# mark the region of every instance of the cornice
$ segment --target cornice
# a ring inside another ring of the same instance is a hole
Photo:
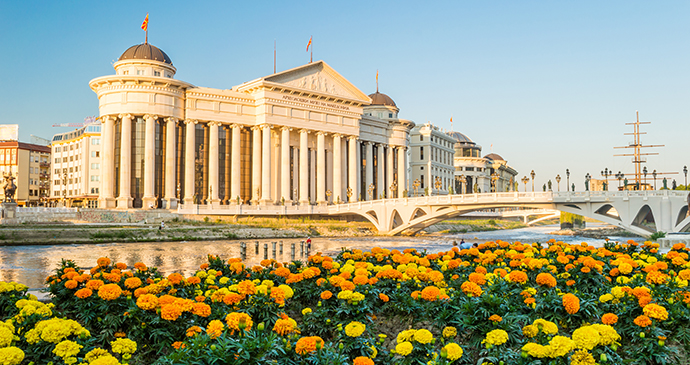
[[[211,93],[202,92],[186,89],[186,95],[187,99],[199,99],[219,101],[229,101],[242,103],[254,106],[257,102],[253,99],[233,96],[220,95]]]

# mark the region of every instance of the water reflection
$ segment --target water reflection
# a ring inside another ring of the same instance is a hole
[[[86,269],[93,267],[99,257],[106,256],[117,262],[124,262],[130,267],[136,262],[142,262],[151,267],[156,267],[164,274],[179,272],[185,275],[192,275],[199,266],[207,261],[207,254],[214,254],[226,259],[233,257],[241,257],[241,242],[246,243],[246,256],[245,263],[250,266],[257,265],[265,257],[275,259],[281,262],[304,259],[307,254],[301,239],[264,239],[262,240],[235,240],[180,242],[159,242],[55,245],[0,247],[0,281],[14,281],[23,283],[32,288],[43,288],[45,278],[51,274],[59,265],[62,259],[71,259],[79,266]],[[499,239],[507,241],[544,242],[551,238],[571,243],[587,242],[599,246],[605,241],[578,237],[551,236],[547,233],[558,228],[552,226],[513,230],[472,233],[425,237],[364,237],[342,238],[312,238],[312,253],[319,251],[329,255],[337,255],[343,247],[355,248],[368,250],[376,246],[402,250],[408,248],[437,252],[451,249],[453,241],[482,242]]]

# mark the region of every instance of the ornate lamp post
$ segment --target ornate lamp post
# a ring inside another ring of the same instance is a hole
[[[534,183],[535,175],[536,175],[533,169],[530,173],[531,178],[532,182],[532,192],[534,192]]]
[[[390,188],[391,192],[390,198],[393,198],[395,196],[395,192],[396,194],[398,188],[397,181],[395,181],[391,184]]]
[[[442,182],[440,177],[437,176],[435,180],[435,184],[434,185],[436,189],[440,196],[440,190],[442,186]]]
[[[621,182],[624,177],[624,174],[623,173],[619,171],[615,176],[619,181],[619,191],[621,187]]]
[[[687,178],[688,170],[687,166],[684,166],[683,171],[683,172],[685,176],[685,184],[687,190]]]
[[[348,203],[351,203],[351,197],[353,194],[352,188],[350,187],[348,187],[346,193],[346,195],[348,199]]]
[[[464,194],[466,189],[465,190],[465,185],[467,180],[464,174],[463,174],[458,177],[458,181],[459,181],[461,185],[460,188],[461,188],[460,191],[461,194]]]
[[[608,176],[612,175],[612,171],[609,171],[606,167],[604,171],[602,171],[602,175],[603,175],[605,179],[604,186],[604,190],[607,191],[608,191]]]
[[[497,182],[499,179],[499,175],[495,172],[491,175],[492,191],[493,192],[497,192],[497,185],[496,187]]]
[[[566,169],[566,175],[567,179],[566,186],[568,191],[570,191],[570,186],[569,179],[570,173],[569,169]]]
[[[591,176],[588,172],[585,176],[585,185],[586,189],[584,190],[589,191],[590,189],[589,185],[591,178]]]
[[[558,191],[560,192],[560,184],[561,178],[559,174],[555,177],[555,179],[557,182]]]
[[[419,179],[415,179],[413,183],[414,192],[414,196],[417,196],[417,192],[418,188],[420,185],[421,184]]]
[[[654,190],[656,190],[656,182],[657,172],[656,170],[657,169],[653,170],[652,174],[654,181]]]
[[[330,198],[332,194],[331,190],[327,190],[326,192],[327,198],[327,204],[331,203],[330,202]]]
[[[63,172],[63,200],[62,198],[63,207],[67,206],[66,205],[67,186],[67,171]]]
[[[373,200],[373,194],[375,187],[375,186],[372,182],[367,189],[369,197],[369,200]]]
[[[524,186],[525,192],[527,191],[526,188],[526,184],[531,180],[526,176],[525,176],[520,180],[523,182]]]

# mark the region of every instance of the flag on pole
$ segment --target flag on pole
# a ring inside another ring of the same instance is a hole
[[[145,31],[147,31],[148,24],[149,20],[149,15],[148,12],[141,26],[141,29]]]
[[[376,87],[377,93],[379,89],[378,84],[378,80],[379,72],[377,68],[376,75]]]
[[[307,51],[309,51],[309,47],[311,46],[312,42],[312,37],[310,37],[310,38],[307,45],[306,50]]]

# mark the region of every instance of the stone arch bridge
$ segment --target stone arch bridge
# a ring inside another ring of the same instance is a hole
[[[690,230],[690,216],[688,216],[688,192],[684,191],[657,190],[653,191],[596,191],[574,192],[521,192],[447,195],[375,200],[328,206],[328,214],[333,215],[341,215],[354,214],[362,216],[374,224],[380,233],[395,235],[405,232],[414,233],[438,222],[473,211],[485,209],[502,208],[553,209],[577,214],[617,226],[634,233],[646,237],[657,231],[670,232],[686,232]]]

